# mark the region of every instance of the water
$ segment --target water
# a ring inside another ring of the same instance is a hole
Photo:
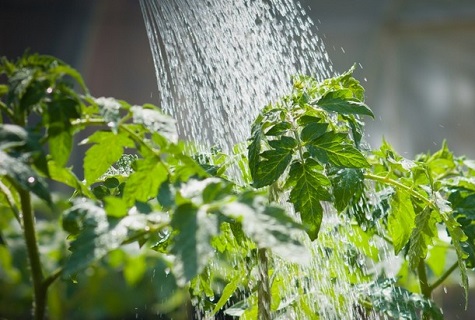
[[[215,144],[228,153],[234,143],[245,141],[249,136],[251,122],[262,107],[288,92],[292,74],[309,74],[320,80],[335,75],[329,57],[313,23],[299,3],[292,0],[140,0],[155,65],[161,108],[176,119],[181,137],[193,141],[198,141],[203,151]],[[311,312],[319,313],[322,319],[358,319],[358,311],[354,308],[357,298],[348,276],[358,283],[367,271],[362,265],[361,270],[348,270],[346,252],[342,250],[353,230],[342,218],[327,210],[319,238],[316,242],[305,241],[313,256],[310,265],[303,266],[293,265],[277,259],[272,262],[275,268],[274,281],[281,279],[285,284],[281,305],[290,304],[298,300],[308,306]],[[296,308],[289,308],[283,319],[308,319],[308,311]],[[285,279],[287,274],[299,274],[298,279]],[[336,232],[333,227],[340,223],[342,229]]]
[[[182,138],[200,142],[205,149],[211,145],[217,145],[227,152],[235,142],[241,142],[248,138],[250,124],[261,108],[288,90],[291,76],[297,74],[309,74],[321,79],[333,75],[331,64],[323,43],[317,35],[312,22],[298,3],[291,0],[238,0],[234,1],[222,0],[195,1],[191,0],[140,0],[154,60],[162,109],[176,118]]]

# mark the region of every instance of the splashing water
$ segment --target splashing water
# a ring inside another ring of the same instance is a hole
[[[176,119],[181,137],[199,142],[204,151],[211,145],[217,145],[227,152],[234,143],[245,141],[249,137],[251,124],[260,109],[288,91],[291,75],[306,74],[321,80],[335,75],[323,43],[315,33],[316,28],[299,3],[292,0],[140,0],[154,61],[160,96],[161,108]],[[348,271],[345,253],[342,249],[352,232],[351,227],[334,213],[327,212],[317,242],[305,241],[311,252],[313,261],[307,266],[297,266],[278,260],[274,260],[275,270],[274,281],[289,274],[303,275],[300,280],[286,279],[285,293],[280,305],[290,304],[299,299],[305,299],[311,311],[325,319],[358,319],[358,311],[354,307],[357,299],[348,277],[363,277],[367,270]],[[284,318],[306,319],[304,310],[293,308]],[[333,229],[336,224],[347,229],[337,232]],[[307,283],[293,286],[291,282],[303,280]],[[336,253],[329,260],[328,249]]]
[[[288,89],[291,76],[297,74],[307,74],[322,79],[332,75],[331,64],[322,42],[314,32],[313,24],[299,4],[291,0],[241,0],[237,1],[221,0],[195,1],[191,0],[140,0],[155,64],[162,109],[176,118],[181,136],[204,144],[217,145],[226,151],[235,143],[244,141],[249,135],[250,124],[261,108],[284,93]]]

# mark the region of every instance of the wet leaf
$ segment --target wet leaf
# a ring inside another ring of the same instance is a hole
[[[350,203],[352,199],[357,200],[361,195],[364,189],[364,179],[362,171],[358,169],[346,168],[337,170],[335,174],[331,178],[333,188],[334,204],[336,209],[340,212],[344,210]]]
[[[179,285],[183,286],[201,272],[208,263],[209,259],[214,255],[214,250],[211,244],[212,237],[218,234],[219,229],[217,217],[197,208],[189,203],[187,203],[177,208],[172,218],[171,226],[178,232],[173,241],[171,252],[176,255],[176,260],[174,266],[174,273],[177,278]]]
[[[97,131],[91,135],[84,143],[96,143],[87,150],[84,160],[84,172],[86,183],[90,185],[95,182],[115,163],[120,159],[124,152],[124,147],[134,147],[134,143],[124,134],[114,134],[113,132],[105,131]]]
[[[369,167],[369,164],[363,154],[346,140],[346,134],[342,134],[331,132],[327,132],[318,138],[309,142],[308,146],[310,153],[323,163],[330,163],[338,167],[355,168],[362,168]]]
[[[407,243],[411,237],[412,231],[415,226],[415,214],[410,195],[405,191],[397,189],[391,198],[390,203],[390,213],[388,219],[388,231],[393,243],[395,253],[398,254]]]
[[[323,209],[319,201],[330,200],[331,196],[329,192],[326,188],[331,184],[327,177],[317,169],[322,168],[314,160],[308,159],[304,164],[297,162],[292,164],[289,175],[290,177],[286,185],[293,185],[290,194],[289,201],[294,205],[295,211],[299,213],[307,233],[311,240],[315,240],[318,236],[323,215]]]
[[[335,112],[343,114],[355,114],[366,115],[370,116],[374,119],[374,114],[368,106],[362,102],[355,99],[349,98],[345,95],[348,93],[344,90],[340,90],[338,91],[331,91],[326,94],[318,100],[315,104],[326,111],[331,112]]]

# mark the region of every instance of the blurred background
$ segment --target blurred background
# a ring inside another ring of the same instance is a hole
[[[444,138],[457,155],[475,156],[475,77],[475,0],[306,0],[301,2],[313,18],[327,49],[335,71],[343,72],[356,62],[360,67],[355,74],[366,89],[367,101],[377,118],[367,121],[367,139],[373,147],[378,147],[383,136],[404,156],[411,158],[417,153],[438,150]],[[158,93],[152,56],[138,0],[0,0],[0,56],[14,58],[27,51],[55,55],[80,71],[94,96],[112,96],[136,104],[150,103],[158,104]],[[447,319],[473,319],[461,311],[463,302],[460,291],[456,285],[438,298],[446,308]]]

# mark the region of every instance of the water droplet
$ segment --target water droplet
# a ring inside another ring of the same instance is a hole
[[[50,94],[53,92],[53,88],[52,87],[48,87],[46,90],[47,93]]]
[[[171,270],[169,269],[171,268],[166,268],[164,271],[167,277],[169,275]]]
[[[114,127],[115,127],[115,122],[111,122],[113,121],[109,122],[108,121],[107,126],[111,128]]]
[[[35,177],[30,177],[27,179],[28,183],[33,184],[34,184],[36,180]]]
[[[341,47],[341,51],[344,53],[346,53],[343,47]]]
[[[364,76],[364,81],[367,82],[367,78],[365,77]]]
[[[447,288],[447,287],[446,288],[444,285],[443,290],[446,295],[448,291]]]

